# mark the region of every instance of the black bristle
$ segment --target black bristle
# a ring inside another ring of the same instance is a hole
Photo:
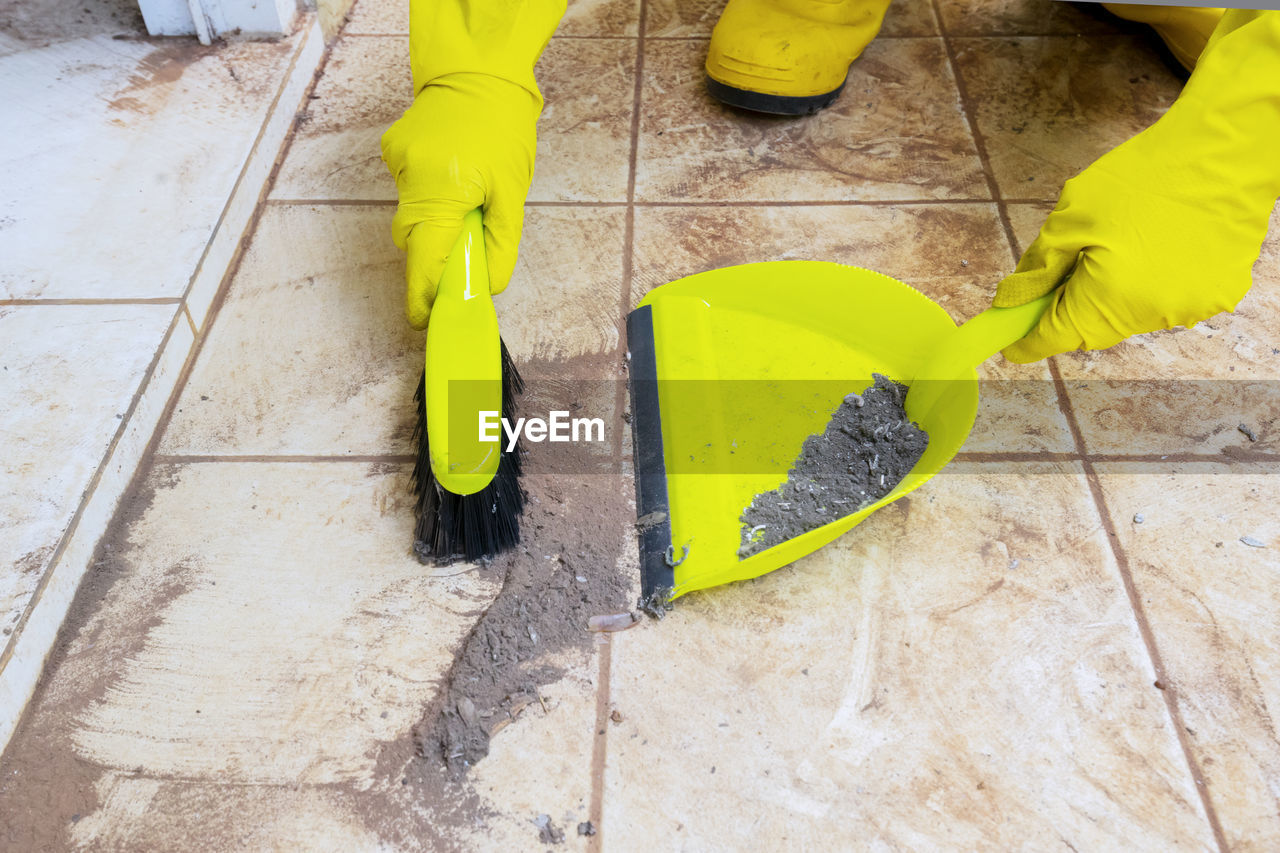
[[[503,441],[501,457],[494,479],[487,487],[472,495],[458,495],[440,487],[431,469],[425,405],[425,370],[415,394],[417,420],[414,435],[417,445],[417,457],[412,477],[418,516],[415,534],[414,553],[422,563],[447,563],[457,559],[475,561],[491,557],[514,546],[519,541],[519,519],[526,497],[520,484],[522,445],[519,441],[511,452],[507,452]],[[524,385],[504,341],[501,345],[502,379],[502,417],[510,421],[516,418],[516,396],[524,391]]]

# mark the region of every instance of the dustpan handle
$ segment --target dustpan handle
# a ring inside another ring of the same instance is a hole
[[[906,400],[907,414],[919,423],[940,397],[948,380],[960,378],[998,352],[1031,332],[1056,295],[1052,292],[1022,306],[1006,308],[989,308],[965,323],[939,343],[925,359],[913,379]]]

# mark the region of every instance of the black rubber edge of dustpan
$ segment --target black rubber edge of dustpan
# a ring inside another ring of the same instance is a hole
[[[668,563],[668,555],[672,544],[668,493],[659,402],[652,311],[651,306],[642,306],[629,313],[627,320],[627,340],[630,353],[629,380],[637,513],[640,518],[661,518],[658,522],[644,525],[638,531],[642,597],[647,598],[659,589],[674,588],[674,568]]]

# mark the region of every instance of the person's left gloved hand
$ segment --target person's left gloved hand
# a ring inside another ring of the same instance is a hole
[[[1134,334],[1196,323],[1219,312],[1232,310],[1252,285],[1252,274],[1280,188],[1280,159],[1275,152],[1280,133],[1280,12],[1229,11],[1210,40],[1181,96],[1159,122],[1105,155],[1065,185],[1058,204],[1012,274],[998,285],[994,307],[1019,306],[1056,290],[1054,300],[1032,332],[1003,351],[1008,360],[1026,363],[1065,351],[1107,348]]]

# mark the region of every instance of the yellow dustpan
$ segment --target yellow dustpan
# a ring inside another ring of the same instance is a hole
[[[783,261],[724,268],[691,276],[653,289],[628,317],[633,434],[643,594],[670,589],[670,599],[698,589],[757,576],[784,566],[834,540],[878,509],[923,484],[956,454],[972,429],[979,399],[975,366],[1032,329],[1052,295],[1020,308],[990,309],[958,329],[945,311],[918,291],[881,273],[827,262]],[[743,527],[738,518],[756,495],[782,485],[806,437],[821,432],[845,396],[871,386],[873,372],[910,385],[906,413],[929,434],[928,449],[910,473],[883,499],[752,556],[739,559]]]

